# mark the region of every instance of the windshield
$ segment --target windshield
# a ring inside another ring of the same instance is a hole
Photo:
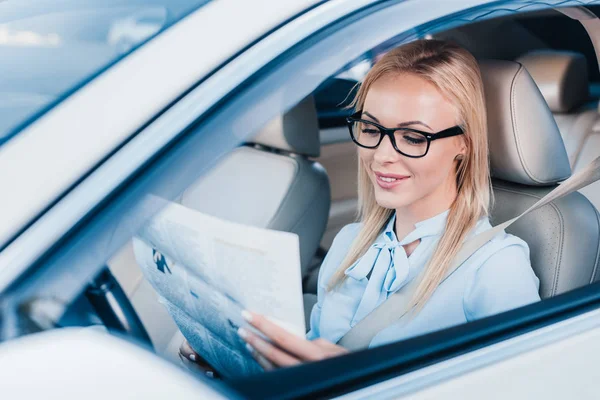
[[[210,0],[8,0],[0,3],[0,99],[0,146],[28,124],[105,68],[130,52],[142,43]]]

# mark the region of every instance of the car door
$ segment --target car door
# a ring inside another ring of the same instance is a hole
[[[39,193],[45,203],[31,203],[19,221],[12,224],[0,257],[0,288],[3,292],[2,339],[20,335],[23,304],[32,298],[50,298],[68,305],[104,266],[106,260],[132,236],[138,226],[130,223],[131,211],[139,208],[145,195],[155,194],[174,199],[182,189],[208,169],[221,157],[275,116],[288,109],[349,63],[360,59],[371,49],[391,39],[396,44],[418,37],[431,30],[447,28],[468,21],[486,18],[495,12],[513,12],[523,7],[522,1],[496,5],[473,1],[439,3],[435,2],[332,2],[319,5],[298,15],[216,68],[207,76],[189,71],[176,88],[165,87],[153,94],[163,101],[157,106],[144,103],[143,111],[94,154],[96,158],[75,171],[66,184],[56,185]],[[513,371],[500,361],[510,360],[529,366],[543,359],[544,345],[572,337],[572,344],[581,350],[574,335],[584,331],[595,332],[596,312],[577,305],[583,302],[590,308],[598,300],[593,287],[580,293],[471,325],[388,346],[317,363],[226,383],[247,398],[357,397],[414,395],[419,390],[455,395],[462,382],[483,382],[497,371],[513,377]],[[113,80],[100,80],[32,127],[23,140],[56,131],[68,119],[67,110],[69,105],[86,113],[88,123],[95,121],[94,102],[104,91],[112,91],[129,76],[119,68],[114,74],[124,74]],[[181,36],[163,37],[164,42],[139,54],[152,58],[169,48],[175,38],[183,40],[187,31],[182,29]],[[30,193],[10,180],[6,186],[18,188],[11,196],[11,209],[17,209],[17,197]],[[0,162],[15,161],[5,154],[19,154],[12,146],[0,149]],[[530,9],[547,8],[555,3],[526,2]],[[131,88],[138,94],[143,82],[154,81],[158,75],[150,75]],[[122,114],[116,105],[104,111],[104,118]],[[465,393],[464,386],[460,393],[474,396],[482,390],[474,386]],[[513,357],[525,351],[538,352],[538,357]],[[37,354],[51,344],[49,340],[35,348]],[[138,70],[140,59],[131,58],[132,70]],[[76,146],[86,152],[89,145],[82,139]],[[203,20],[188,20],[187,30]],[[106,126],[92,123],[88,128],[102,130]],[[562,322],[558,324],[555,319],[562,309]],[[167,70],[178,67],[175,63],[164,66]],[[13,343],[9,341],[2,345],[8,350]],[[22,178],[32,180],[33,172]],[[368,29],[376,24],[380,29]]]

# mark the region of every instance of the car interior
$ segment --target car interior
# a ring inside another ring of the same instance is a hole
[[[431,38],[454,41],[472,52],[480,62],[486,97],[492,176],[495,201],[490,217],[493,226],[520,214],[571,175],[600,155],[599,73],[594,50],[579,23],[552,11],[497,18],[463,26],[435,34]],[[299,237],[306,323],[315,302],[319,267],[336,234],[344,226],[357,220],[357,154],[345,124],[345,117],[352,113],[347,107],[358,82],[381,52],[375,48],[371,53],[327,81],[314,93],[274,120],[221,160],[217,165],[186,189],[176,201],[185,206],[223,219],[254,226],[296,233]],[[512,224],[509,232],[525,240],[530,247],[532,267],[540,280],[540,296],[544,299],[597,281],[600,257],[600,187],[597,182],[550,204]],[[108,268],[131,303],[156,353],[179,364],[178,351],[184,338],[137,265],[130,242],[108,261]],[[550,32],[560,26],[567,33],[558,39]]]

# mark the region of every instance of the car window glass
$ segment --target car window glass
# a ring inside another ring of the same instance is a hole
[[[143,1],[65,1],[51,3],[31,0],[19,1],[8,0],[0,3],[0,54],[3,61],[0,68],[0,145],[21,129],[27,122],[66,96],[70,91],[83,84],[101,70],[133,50],[137,46],[207,2],[207,0]]]

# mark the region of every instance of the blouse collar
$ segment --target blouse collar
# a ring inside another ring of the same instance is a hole
[[[425,220],[415,223],[415,229],[406,236],[402,241],[398,241],[394,229],[396,219],[396,215],[395,211],[387,224],[382,234],[377,238],[376,242],[380,242],[382,238],[385,241],[399,242],[399,244],[403,246],[411,243],[416,240],[431,236],[439,236],[444,232],[449,210],[443,212]]]
[[[428,219],[415,224],[415,229],[399,242],[396,237],[394,230],[395,218],[395,212],[388,222],[384,230],[377,238],[364,255],[359,259],[345,271],[345,275],[349,276],[355,279],[360,280],[367,277],[371,270],[378,269],[376,264],[382,264],[379,268],[387,271],[386,288],[390,291],[394,291],[408,278],[409,274],[408,258],[402,246],[406,245],[420,239],[427,237],[441,235],[444,229],[449,210]],[[396,250],[399,250],[399,258],[394,262]],[[388,250],[379,258],[383,249]],[[387,272],[390,266],[394,267]]]
[[[433,217],[415,224],[415,229],[399,242],[394,232],[395,214],[389,220],[384,230],[377,238],[364,255],[345,271],[345,275],[357,281],[368,280],[364,293],[357,309],[352,319],[352,324],[363,318],[391,293],[397,291],[417,273],[415,266],[422,264],[419,260],[419,256],[412,267],[403,246],[425,237],[442,235],[449,211],[448,210]],[[416,254],[423,244],[420,244],[414,252]]]

